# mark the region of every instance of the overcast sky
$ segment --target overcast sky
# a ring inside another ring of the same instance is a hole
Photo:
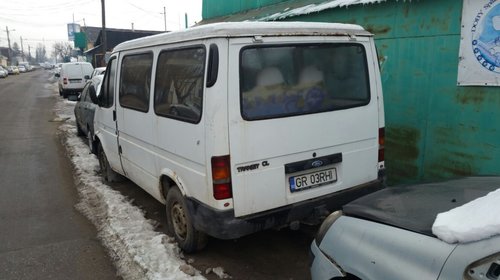
[[[74,22],[82,25],[98,27],[102,27],[101,12],[101,0],[2,0],[0,6],[0,47],[8,47],[6,27],[8,26],[12,46],[15,41],[21,46],[20,36],[22,37],[25,53],[28,49],[28,45],[31,46],[31,55],[35,54],[36,44],[45,42],[46,47],[51,47],[56,42],[67,41],[67,24]],[[192,25],[201,20],[202,0],[105,0],[106,6],[106,26],[110,28],[117,28],[130,29],[133,22],[135,30],[153,30],[164,31],[163,7],[166,7],[167,30],[172,31],[184,28],[184,14],[188,13],[188,25]]]

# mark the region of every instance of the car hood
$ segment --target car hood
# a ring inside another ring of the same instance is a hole
[[[432,236],[432,226],[436,218],[437,214],[448,211],[467,203],[479,197],[484,196],[490,192],[500,188],[500,177],[468,177],[466,178],[458,179],[441,182],[389,187],[373,193],[356,200],[344,206],[343,211],[345,215],[365,219]]]

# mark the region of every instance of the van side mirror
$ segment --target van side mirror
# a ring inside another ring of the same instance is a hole
[[[98,104],[98,99],[97,95],[96,90],[93,84],[92,84],[90,85],[89,86],[89,93],[88,91],[91,100],[93,104]]]
[[[55,73],[55,75],[54,76],[58,78],[60,77],[60,74],[59,73]]]
[[[90,78],[90,76],[88,75],[86,75],[84,76],[85,80],[89,80]]]

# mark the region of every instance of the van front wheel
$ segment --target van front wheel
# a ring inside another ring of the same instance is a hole
[[[99,162],[100,170],[106,182],[116,182],[120,181],[120,175],[111,168],[108,161],[106,157],[106,155],[101,144],[99,142],[98,149],[98,154],[97,154]]]
[[[177,187],[172,187],[168,192],[166,200],[166,208],[168,232],[170,234],[174,237],[181,249],[187,253],[191,253],[203,249],[207,243],[207,236],[206,234],[195,229],[193,226],[191,218],[188,212],[187,206],[184,198],[180,191]]]

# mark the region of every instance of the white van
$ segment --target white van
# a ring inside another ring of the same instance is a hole
[[[87,81],[90,77],[94,69],[90,63],[86,62],[70,62],[68,63],[63,63],[61,66],[60,72],[55,74],[56,77],[60,79],[58,80],[59,90],[59,94],[65,98],[70,94],[76,94],[82,91]]]
[[[99,106],[95,115],[95,136],[93,144],[105,179],[112,181],[120,174],[132,180],[166,206],[169,232],[174,236],[183,250],[190,252],[203,248],[207,235],[223,239],[236,238],[261,230],[286,226],[298,226],[300,222],[318,223],[331,212],[351,200],[380,188],[384,166],[383,151],[384,111],[380,75],[373,36],[358,25],[298,22],[242,22],[213,24],[124,42],[115,48],[110,58],[99,97],[92,91],[92,98]]]

